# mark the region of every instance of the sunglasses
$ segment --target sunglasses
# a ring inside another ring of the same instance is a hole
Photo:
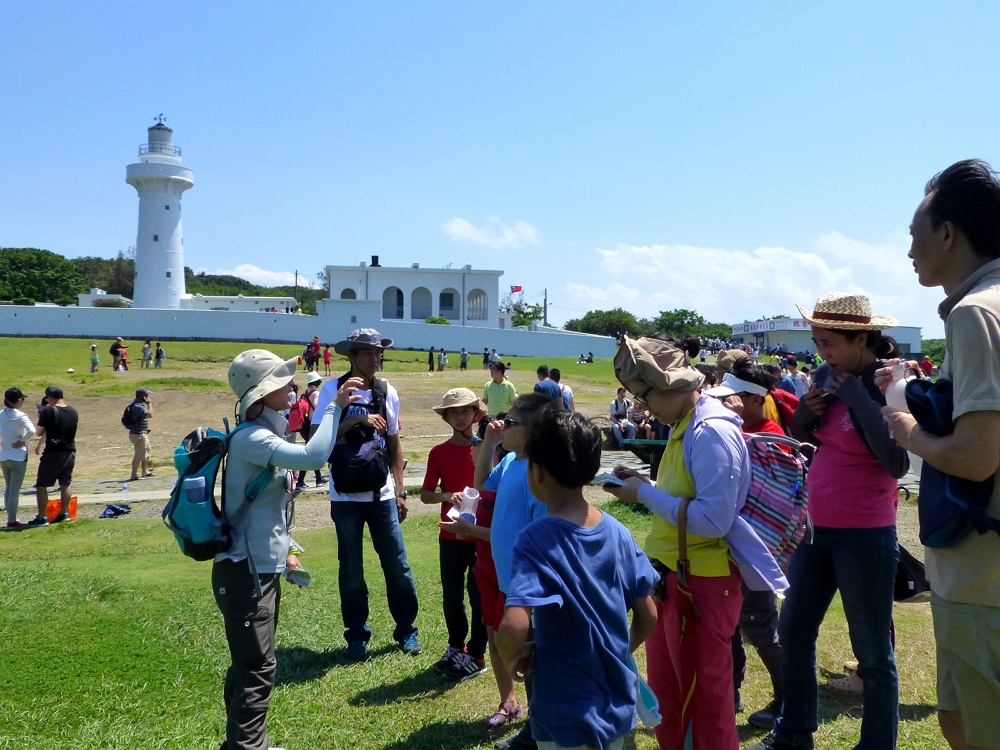
[[[648,403],[647,398],[648,394],[654,389],[652,387],[648,387],[643,393],[639,394],[635,394],[634,398],[638,402],[644,403]]]
[[[503,421],[504,429],[509,429],[514,426],[522,425],[522,427],[525,423],[517,421],[509,417],[505,417]]]

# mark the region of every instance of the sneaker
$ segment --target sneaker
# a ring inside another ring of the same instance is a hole
[[[764,708],[752,713],[748,718],[748,723],[752,726],[760,729],[773,730],[776,718],[780,715],[781,709],[781,702],[775,699]]]
[[[367,643],[366,641],[356,641],[348,643],[347,654],[348,658],[354,661],[361,661],[365,659],[367,655],[366,653]]]
[[[737,714],[743,713],[745,706],[739,691],[736,691],[734,700],[735,712]]]
[[[775,733],[771,732],[759,742],[750,746],[745,750],[814,750],[814,745],[811,737],[801,742],[789,742],[779,739]]]
[[[328,484],[328,480],[324,479],[322,479],[317,481],[316,480],[315,487],[319,487],[324,486]]]
[[[399,646],[403,653],[414,656],[419,655],[422,651],[422,647],[417,638],[417,634],[413,633],[400,643]]]
[[[466,653],[461,653],[455,661],[454,665],[443,673],[444,678],[449,681],[459,682],[468,680],[480,675],[488,671],[484,657],[477,659],[470,656]]]
[[[49,523],[46,517],[41,515],[36,515],[31,521],[27,522],[26,526],[30,528],[43,527],[48,526]]]
[[[460,649],[454,647],[448,646],[445,651],[442,657],[434,664],[433,668],[437,671],[443,673],[445,672],[453,666],[458,656],[464,652],[464,648]]]
[[[487,727],[493,729],[502,727],[506,724],[522,717],[523,713],[523,708],[518,702],[511,708],[502,702],[496,711],[490,716],[484,719],[482,723]]]
[[[17,520],[6,523],[6,531],[17,531],[22,530],[28,527],[28,524],[24,523]]]
[[[59,523],[70,520],[69,512],[61,512],[49,523],[54,524]]]

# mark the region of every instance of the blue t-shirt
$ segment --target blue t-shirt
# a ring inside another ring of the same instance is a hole
[[[538,382],[534,386],[534,392],[543,394],[553,399],[562,399],[562,392],[558,384],[550,379],[546,379]]]
[[[629,612],[635,599],[647,596],[658,576],[626,527],[604,512],[600,521],[589,529],[558,518],[545,518],[525,528],[517,538],[513,556],[513,573],[506,605],[532,607],[535,631],[534,688],[529,708],[534,739],[568,748],[591,745],[603,750],[634,727],[637,678],[629,666]]]
[[[791,376],[786,375],[780,379],[777,387],[793,395],[796,395],[794,382]]]
[[[514,453],[509,453],[493,469],[483,484],[486,490],[496,492],[493,520],[491,530],[491,546],[500,590],[507,594],[511,577],[511,560],[514,547],[519,532],[532,522],[547,515],[547,509],[529,491],[527,479],[527,459],[516,460]]]

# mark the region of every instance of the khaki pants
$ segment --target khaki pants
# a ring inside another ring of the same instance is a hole
[[[148,463],[151,456],[151,445],[148,433],[139,433],[135,434],[129,433],[129,440],[132,444],[134,448],[134,459],[144,460]]]
[[[226,746],[230,750],[268,750],[266,719],[270,694],[276,673],[275,638],[280,599],[280,578],[278,574],[258,575],[263,594],[260,599],[255,599],[253,582],[247,561],[222,560],[213,564],[212,583],[214,596],[224,620],[226,636],[231,658],[224,685],[224,701],[227,713]]]

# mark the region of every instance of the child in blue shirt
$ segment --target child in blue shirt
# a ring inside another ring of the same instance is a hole
[[[587,747],[599,750],[619,750],[635,722],[637,677],[628,664],[630,655],[650,635],[656,622],[656,609],[649,592],[658,577],[628,530],[617,521],[586,502],[582,487],[591,482],[600,468],[601,430],[579,413],[550,407],[536,414],[528,427],[525,443],[528,483],[532,494],[547,506],[548,516],[531,524],[519,533],[512,555],[512,570],[504,617],[496,637],[499,652],[515,680],[532,673],[535,686],[529,704],[533,734],[540,750]],[[527,642],[533,619],[534,642]],[[630,626],[628,611],[634,612]]]

